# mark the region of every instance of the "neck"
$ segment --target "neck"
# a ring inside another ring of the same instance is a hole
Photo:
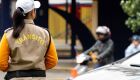
[[[33,19],[33,17],[28,14],[25,18],[26,19],[34,20]]]

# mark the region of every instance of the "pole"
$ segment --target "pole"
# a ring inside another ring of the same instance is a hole
[[[66,28],[65,39],[65,43],[68,44],[68,23],[66,19]],[[68,5],[68,0],[66,0],[66,11],[68,14],[69,3]]]
[[[74,30],[74,27],[71,27],[71,33],[72,31],[71,40],[71,57],[74,58],[75,58],[76,54],[75,46],[76,44],[76,34]],[[71,10],[71,14],[75,17],[76,17],[76,0],[72,0]],[[75,25],[75,27],[76,27],[76,26]]]

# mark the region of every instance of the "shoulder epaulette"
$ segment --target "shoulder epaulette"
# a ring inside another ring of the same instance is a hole
[[[13,29],[13,27],[11,27],[7,29],[3,32],[7,33],[9,31]]]

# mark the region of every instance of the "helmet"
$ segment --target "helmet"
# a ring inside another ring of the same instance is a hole
[[[96,33],[105,34],[106,34],[110,35],[111,33],[109,28],[105,26],[100,26],[96,29]]]

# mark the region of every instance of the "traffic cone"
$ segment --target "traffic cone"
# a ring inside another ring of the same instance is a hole
[[[71,70],[71,77],[75,78],[76,77],[78,76],[78,73],[76,69],[74,68],[72,69]]]

